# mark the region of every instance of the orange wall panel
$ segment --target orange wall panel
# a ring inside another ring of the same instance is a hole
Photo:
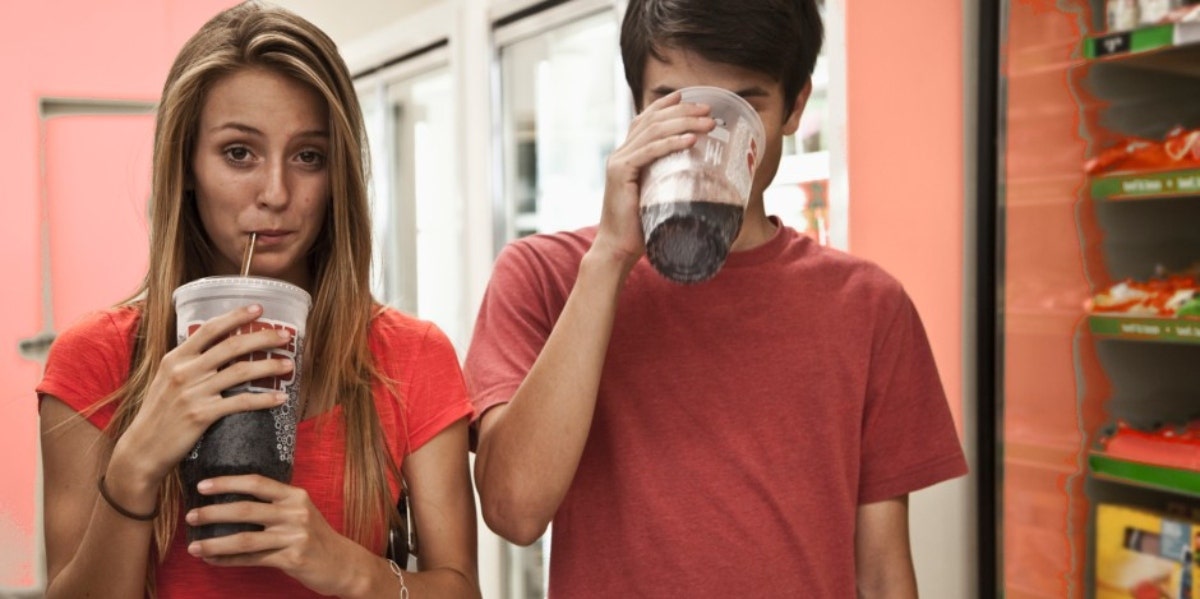
[[[38,99],[48,97],[156,101],[172,58],[189,35],[217,11],[236,3],[232,0],[50,0],[6,3],[0,25],[0,73],[4,74],[4,93],[0,94],[0,126],[5,142],[0,148],[0,169],[5,185],[4,201],[0,203],[0,258],[4,280],[0,315],[0,453],[4,460],[0,475],[0,589],[29,589],[42,581],[34,560],[35,482],[38,437],[34,389],[41,372],[40,364],[20,357],[17,344],[43,330],[41,244],[43,214],[75,205],[68,218],[54,217],[51,245],[58,244],[51,270],[61,290],[54,299],[55,325],[60,328],[84,311],[121,299],[117,289],[132,290],[137,281],[133,272],[145,268],[146,232],[137,230],[130,212],[144,211],[149,179],[149,116],[138,126],[87,130],[48,121],[44,138]],[[142,165],[113,163],[131,155],[145,161]],[[87,231],[95,245],[74,245]],[[97,261],[107,257],[112,268],[97,269]],[[106,116],[109,128],[120,120]]]
[[[847,146],[850,199],[849,251],[879,264],[902,281],[922,316],[957,424],[962,425],[963,377],[963,291],[964,169],[963,14],[960,3],[934,0],[915,0],[908,2],[846,2],[847,76]]]

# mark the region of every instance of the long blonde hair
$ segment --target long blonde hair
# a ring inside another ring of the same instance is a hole
[[[189,191],[190,167],[201,111],[208,90],[219,79],[246,67],[265,68],[290,76],[312,87],[328,104],[330,140],[329,159],[331,196],[322,230],[308,256],[314,301],[307,325],[301,380],[308,414],[321,414],[341,405],[346,446],[344,497],[347,536],[365,545],[380,542],[384,523],[395,522],[386,475],[399,478],[398,466],[388,453],[372,397],[372,382],[380,379],[368,347],[369,323],[379,307],[370,293],[371,232],[367,191],[366,145],[362,114],[349,74],[333,43],[321,30],[289,11],[252,0],[222,12],[203,26],[182,48],[168,74],[157,115],[153,157],[149,269],[137,295],[126,303],[137,303],[141,311],[129,379],[108,401],[120,401],[107,431],[114,439],[123,434],[136,416],[164,355],[175,346],[176,327],[171,292],[182,284],[211,274],[214,251],[199,219],[193,194]],[[181,484],[177,467],[164,481],[160,489],[161,515],[154,521],[154,537],[160,560],[167,554],[177,523]]]

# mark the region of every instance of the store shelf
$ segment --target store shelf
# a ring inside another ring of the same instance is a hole
[[[1196,196],[1200,200],[1200,169],[1182,169],[1165,171],[1138,173],[1125,173],[1104,175],[1090,178],[1091,197],[1097,201],[1122,201]]]
[[[1194,497],[1200,497],[1200,471],[1185,470],[1117,459],[1100,452],[1092,452],[1089,456],[1089,463],[1093,476],[1098,479]]]
[[[1200,321],[1174,319],[1091,315],[1088,319],[1090,332],[1097,337],[1153,342],[1200,344]]]
[[[1123,31],[1085,38],[1083,56],[1090,61],[1118,61],[1122,64],[1137,67],[1200,76],[1200,28],[1200,22],[1150,26],[1128,31]]]

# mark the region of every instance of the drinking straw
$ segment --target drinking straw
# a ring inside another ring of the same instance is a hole
[[[249,270],[253,254],[257,236],[257,233],[251,233],[249,237],[248,242],[245,247],[243,256],[241,272],[241,276],[245,277],[249,275]]]

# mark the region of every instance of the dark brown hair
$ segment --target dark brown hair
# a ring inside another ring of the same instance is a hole
[[[809,81],[823,41],[823,26],[816,0],[630,0],[623,21],[620,43],[626,78],[636,106],[641,111],[645,68],[648,57],[664,60],[662,50],[670,48],[694,52],[708,61],[733,65],[769,75],[782,84],[787,113]]]

